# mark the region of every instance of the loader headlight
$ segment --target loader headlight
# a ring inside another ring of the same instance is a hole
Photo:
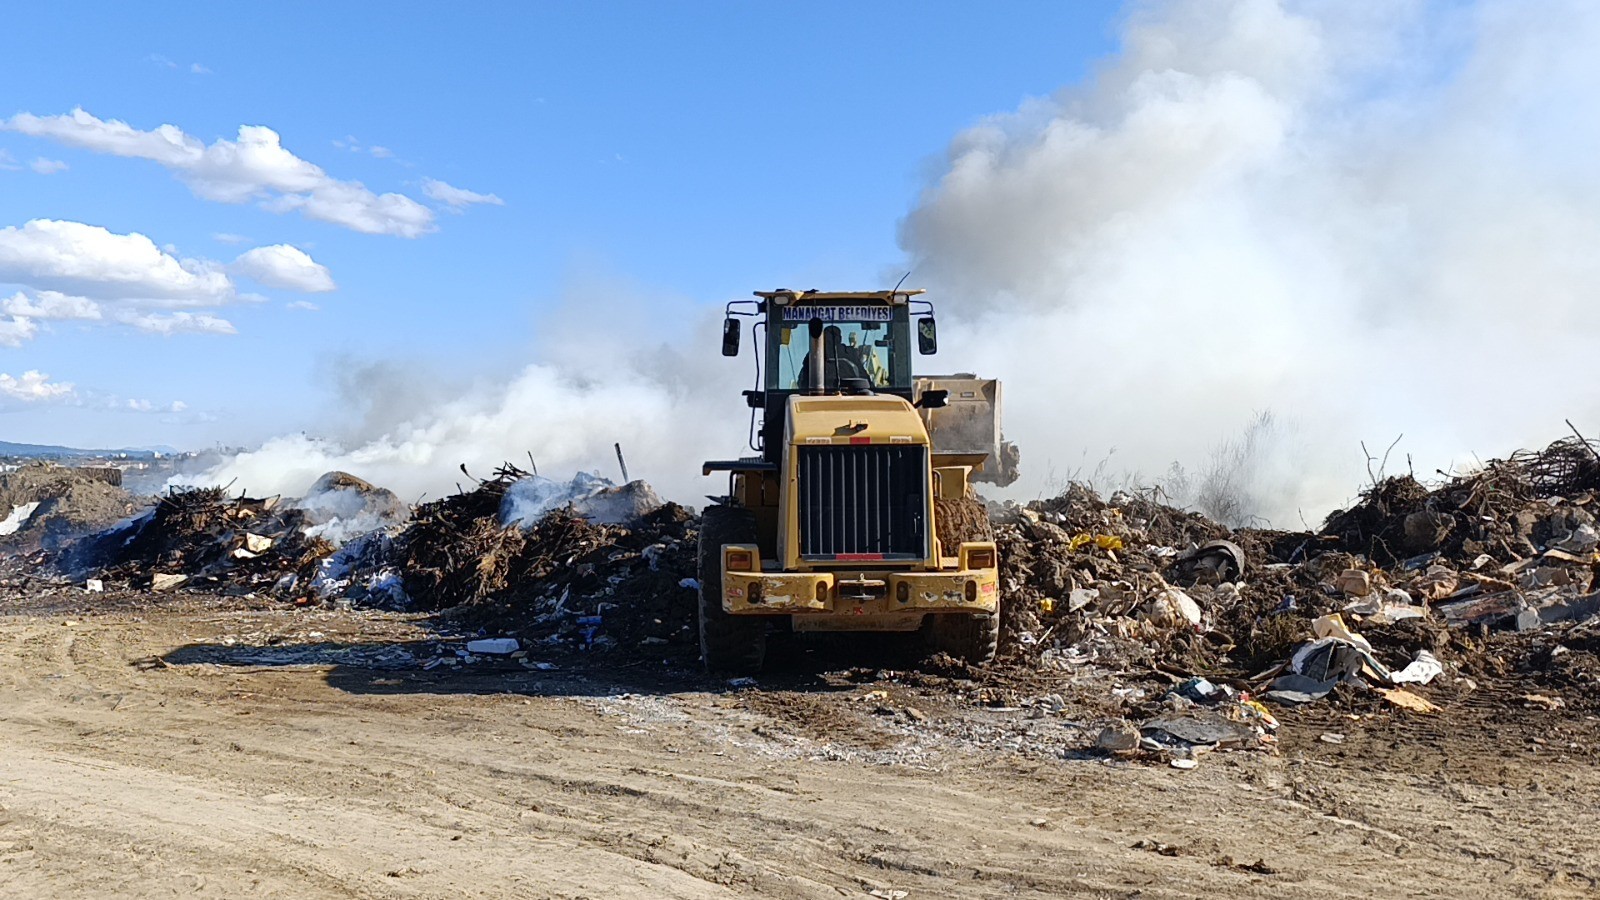
[[[896,598],[898,602],[903,603],[909,602],[910,596],[910,586],[908,582],[902,580],[897,583],[896,590]]]
[[[965,596],[968,603],[976,602],[978,597],[978,583],[974,580],[967,580],[965,587]]]
[[[985,569],[994,567],[996,558],[995,548],[990,547],[972,548],[967,555],[967,567],[974,569]]]

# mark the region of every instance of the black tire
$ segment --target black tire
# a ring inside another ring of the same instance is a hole
[[[999,632],[999,606],[993,614],[946,613],[929,615],[924,625],[924,639],[930,652],[941,652],[970,663],[980,664],[992,661],[997,653]],[[936,534],[948,555],[963,542],[994,540],[993,529],[983,502],[975,498],[935,499]]]
[[[742,508],[718,505],[707,508],[701,518],[698,555],[699,599],[699,633],[702,662],[708,672],[751,674],[760,671],[765,658],[767,622],[764,617],[736,617],[724,612],[721,601],[722,569],[721,548],[727,544],[756,543],[756,527],[753,512]]]
[[[992,662],[998,650],[999,622],[998,614],[943,613],[930,615],[925,626],[925,640],[930,651],[946,653],[955,658],[969,663],[980,664]]]

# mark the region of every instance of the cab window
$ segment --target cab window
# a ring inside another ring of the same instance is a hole
[[[825,363],[823,373],[825,388],[837,388],[842,379],[865,378],[872,387],[885,388],[893,386],[892,375],[897,350],[891,337],[892,331],[888,322],[841,322],[825,322],[824,329]],[[773,386],[779,390],[806,389],[811,383],[811,343],[808,323],[804,321],[787,321],[780,324],[777,359],[772,361],[776,382]]]

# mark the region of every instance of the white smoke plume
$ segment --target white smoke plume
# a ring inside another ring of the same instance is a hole
[[[953,139],[945,164],[901,224],[901,243],[945,319],[936,369],[975,371],[1005,380],[1007,436],[1022,445],[1024,481],[1013,494],[1031,495],[1100,463],[1160,480],[1174,460],[1202,473],[1213,460],[1234,468],[1234,505],[1289,527],[1348,499],[1366,477],[1361,440],[1378,453],[1403,432],[1389,472],[1413,457],[1418,475],[1561,436],[1565,416],[1600,433],[1600,397],[1585,366],[1600,337],[1600,118],[1588,114],[1600,89],[1600,5],[1584,2],[1379,3],[1202,0],[1135,3],[1124,17],[1120,50],[1088,81],[981,122]],[[662,329],[661,317],[616,309],[615,295],[582,303],[529,367],[502,382],[470,385],[448,396],[407,389],[407,380],[353,375],[365,416],[325,438],[282,437],[207,476],[255,490],[297,492],[326,470],[344,469],[411,498],[450,491],[458,462],[478,476],[531,450],[542,473],[562,479],[583,468],[615,477],[613,442],[623,443],[632,477],[648,479],[667,497],[693,503],[722,484],[697,474],[700,459],[738,452],[746,424],[736,397],[751,373],[715,355],[715,309],[692,327]]]
[[[1020,442],[1032,492],[1113,452],[1111,467],[1158,479],[1173,460],[1204,468],[1210,453],[1250,463],[1242,485],[1253,511],[1288,527],[1348,498],[1366,477],[1361,440],[1377,455],[1401,432],[1390,475],[1412,454],[1418,475],[1563,435],[1563,417],[1600,425],[1600,392],[1582,372],[1600,336],[1600,121],[1588,113],[1600,91],[1600,6],[1582,2],[1442,4],[1201,0],[1136,4],[1124,22],[1121,51],[1088,82],[977,124],[952,141],[945,170],[902,223],[901,240],[922,282],[944,300],[943,355],[1006,382],[1008,436]]]
[[[183,482],[202,484],[235,482],[237,490],[298,496],[324,472],[343,470],[396,492],[403,500],[435,499],[473,483],[457,468],[487,478],[503,461],[530,469],[530,455],[540,474],[565,481],[578,471],[596,472],[621,483],[614,445],[621,443],[631,479],[645,479],[667,498],[701,506],[703,495],[725,493],[726,481],[700,476],[700,463],[707,458],[738,454],[746,439],[747,413],[738,392],[754,385],[749,359],[725,360],[718,354],[720,307],[683,322],[660,310],[686,308],[681,298],[661,299],[629,284],[580,288],[561,312],[544,321],[537,362],[503,378],[449,383],[418,367],[390,363],[343,367],[338,374],[342,410],[355,416],[317,436],[302,434],[275,438],[211,471],[182,477]]]

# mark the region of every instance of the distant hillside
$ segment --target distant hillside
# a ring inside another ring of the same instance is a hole
[[[14,456],[44,458],[73,458],[100,457],[121,454],[137,458],[149,458],[154,456],[156,451],[141,449],[107,450],[93,450],[74,448],[56,445],[43,445],[0,441],[0,456]]]

